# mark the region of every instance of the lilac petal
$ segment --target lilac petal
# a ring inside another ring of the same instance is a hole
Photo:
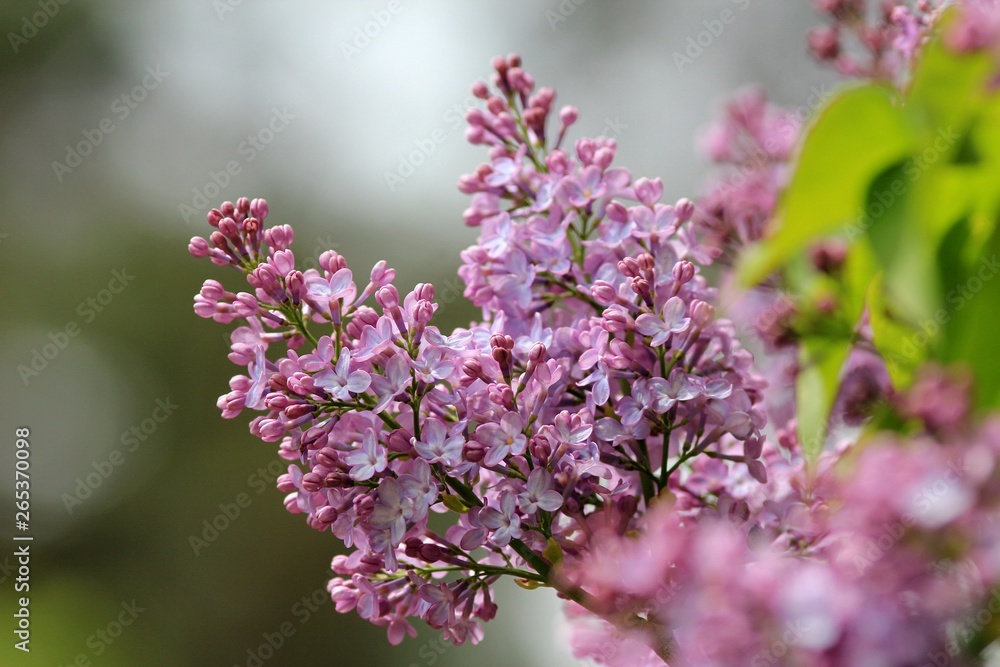
[[[636,318],[635,323],[636,330],[646,336],[652,336],[663,332],[665,328],[663,322],[657,317],[651,314],[645,313]]]
[[[546,511],[551,512],[558,510],[563,505],[563,496],[554,490],[547,490],[539,498],[537,502],[538,507]]]
[[[767,483],[767,478],[766,469],[763,463],[759,460],[752,460],[747,461],[748,471],[752,477],[761,483]]]

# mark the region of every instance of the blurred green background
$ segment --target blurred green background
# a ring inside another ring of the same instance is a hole
[[[694,195],[709,173],[693,141],[725,94],[747,83],[761,83],[777,101],[807,110],[830,79],[804,57],[805,29],[815,20],[807,3],[712,1],[657,3],[568,0],[463,3],[171,1],[5,1],[0,9],[0,294],[5,315],[0,333],[0,527],[0,665],[417,665],[572,665],[558,600],[542,591],[500,590],[501,611],[480,647],[447,647],[429,628],[397,648],[388,647],[383,629],[335,612],[325,593],[329,561],[340,545],[286,512],[272,482],[279,467],[274,449],[248,435],[245,417],[224,422],[214,404],[237,369],[227,361],[228,329],[193,316],[192,297],[207,276],[238,284],[239,276],[188,256],[187,239],[205,232],[204,213],[223,199],[263,196],[271,202],[271,223],[292,222],[297,231],[296,256],[309,262],[333,247],[361,274],[382,257],[398,270],[401,291],[422,280],[437,284],[445,325],[456,325],[478,315],[460,296],[458,252],[476,238],[460,221],[466,201],[453,184],[483,159],[480,150],[463,144],[461,118],[471,82],[486,75],[493,54],[520,51],[539,84],[557,86],[559,103],[575,103],[582,111],[576,134],[615,134],[621,143],[620,162],[639,174],[664,177],[668,198]],[[14,452],[16,427],[31,428],[31,653],[15,651]],[[206,522],[224,528],[196,549],[192,537],[206,538]],[[694,58],[679,68],[675,53]]]

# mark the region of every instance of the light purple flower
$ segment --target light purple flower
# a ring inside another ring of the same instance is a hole
[[[499,510],[491,506],[483,509],[478,516],[484,527],[492,531],[490,538],[494,545],[501,547],[506,546],[510,540],[521,537],[520,518],[516,512],[516,501],[514,495],[509,492],[503,492],[500,497]]]
[[[351,393],[357,394],[366,391],[371,383],[371,377],[367,372],[360,370],[350,371],[351,352],[345,347],[341,352],[336,367],[332,370],[321,371],[314,376],[314,380],[317,386],[326,390],[335,400],[344,401],[352,401]]]
[[[475,433],[475,439],[489,449],[483,462],[487,466],[495,466],[506,459],[508,455],[518,456],[524,453],[528,438],[522,433],[523,422],[519,414],[511,411],[503,415],[499,424],[489,423],[479,426]]]
[[[412,439],[412,444],[419,455],[429,463],[443,463],[448,467],[456,465],[460,462],[465,439],[459,435],[448,437],[448,430],[446,424],[435,418],[429,418],[422,427],[421,440]]]
[[[652,336],[651,346],[656,347],[664,344],[671,334],[683,332],[689,326],[690,318],[685,316],[687,306],[681,298],[674,296],[667,300],[663,307],[662,318],[648,313],[641,314],[635,321],[636,329],[645,336]]]
[[[376,474],[384,471],[387,464],[387,456],[385,448],[379,444],[374,430],[368,429],[365,433],[361,449],[353,451],[345,456],[344,462],[352,466],[349,474],[355,481],[364,481],[370,479]]]
[[[563,503],[563,496],[551,488],[552,482],[551,474],[543,468],[537,468],[529,474],[526,490],[518,496],[518,504],[522,511],[529,515],[533,514],[539,509],[549,512],[553,512],[559,509]]]

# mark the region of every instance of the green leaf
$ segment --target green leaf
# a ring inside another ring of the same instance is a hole
[[[755,284],[820,238],[838,232],[851,238],[864,232],[869,222],[865,214],[865,205],[871,181],[889,166],[900,162],[913,152],[918,143],[916,134],[895,93],[884,86],[872,85],[844,91],[823,110],[807,135],[790,184],[780,204],[777,216],[780,226],[777,232],[748,255],[739,270],[744,283]]]
[[[443,504],[450,510],[457,513],[466,513],[470,510],[458,496],[446,493],[442,493],[441,496]]]
[[[814,462],[823,450],[827,434],[829,417],[836,397],[840,382],[841,370],[852,344],[842,339],[808,338],[803,340],[800,350],[800,371],[796,387],[797,414],[799,437],[807,461]]]

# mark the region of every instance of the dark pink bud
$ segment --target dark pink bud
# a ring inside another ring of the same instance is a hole
[[[640,178],[634,182],[633,187],[637,199],[647,206],[651,206],[661,199],[663,188],[662,180],[658,178],[652,180],[645,178]]]
[[[560,120],[563,126],[568,127],[574,124],[578,119],[579,113],[577,108],[573,106],[564,106],[560,111]]]
[[[397,429],[392,431],[387,439],[386,445],[389,450],[394,452],[403,453],[409,452],[411,448],[411,440],[412,436],[407,432],[401,429]]]
[[[334,468],[338,466],[339,462],[339,455],[337,451],[330,447],[324,447],[317,452],[315,456],[315,460],[317,464],[323,465],[329,468]]]
[[[346,260],[340,254],[333,250],[327,250],[322,253],[319,258],[319,264],[321,268],[330,273],[333,274],[347,266]]]
[[[482,461],[486,454],[486,450],[484,446],[478,442],[474,441],[468,441],[463,448],[463,458],[467,461],[474,463]]]
[[[471,91],[474,96],[480,99],[488,99],[489,95],[489,90],[486,82],[478,81],[473,84]]]
[[[224,217],[230,217],[234,216],[236,212],[236,208],[231,201],[225,201],[220,207],[220,211]]]
[[[617,267],[620,273],[626,277],[633,278],[639,276],[641,272],[638,263],[634,258],[626,257],[626,258],[618,262]]]
[[[417,300],[429,301],[433,301],[434,297],[434,288],[432,284],[428,283],[418,283],[414,288],[413,292],[414,296]]]
[[[444,553],[440,546],[436,544],[428,542],[421,545],[419,552],[419,557],[427,563],[433,563],[441,559]]]
[[[380,288],[376,291],[376,300],[381,307],[385,310],[392,310],[398,308],[399,304],[399,297],[398,290],[392,285],[387,285]]]
[[[301,485],[302,489],[308,492],[313,492],[318,491],[324,487],[324,481],[322,477],[312,472],[304,474],[301,480]]]
[[[249,317],[257,313],[258,305],[258,300],[252,295],[245,292],[241,292],[237,294],[233,303],[236,313],[242,317]]]
[[[235,209],[245,217],[249,212],[251,203],[249,199],[245,197],[241,197],[237,200]]]
[[[262,222],[269,214],[269,207],[267,201],[262,198],[255,198],[250,204],[250,215]]]
[[[561,150],[556,150],[549,155],[546,161],[547,166],[550,172],[554,174],[561,175],[567,174],[570,168],[569,161],[565,153]]]
[[[294,420],[313,412],[315,408],[311,405],[306,403],[299,403],[287,407],[284,412],[286,417],[291,420]]]
[[[603,312],[602,327],[607,331],[613,334],[627,331],[630,326],[630,318],[625,312],[617,308],[609,308]]]
[[[691,302],[690,309],[691,317],[692,321],[697,327],[702,328],[708,325],[714,317],[715,309],[712,305],[706,302],[697,299]]]
[[[326,505],[318,510],[315,517],[324,524],[332,524],[338,519],[338,512],[334,506]]]
[[[613,285],[605,281],[597,280],[591,288],[591,295],[597,303],[603,306],[608,306],[615,302],[617,296],[617,292]]]
[[[693,215],[695,211],[695,206],[693,202],[686,198],[681,198],[675,203],[674,211],[679,221],[684,222],[688,221]]]
[[[689,282],[693,279],[695,272],[695,268],[694,264],[686,260],[683,260],[676,263],[673,268],[672,273],[674,280],[680,284],[685,284]]]
[[[208,241],[207,241],[199,236],[195,236],[188,245],[188,252],[197,257],[208,257]]]
[[[217,227],[220,221],[225,217],[222,212],[218,209],[212,209],[207,215],[207,220],[210,225],[214,227]]]

